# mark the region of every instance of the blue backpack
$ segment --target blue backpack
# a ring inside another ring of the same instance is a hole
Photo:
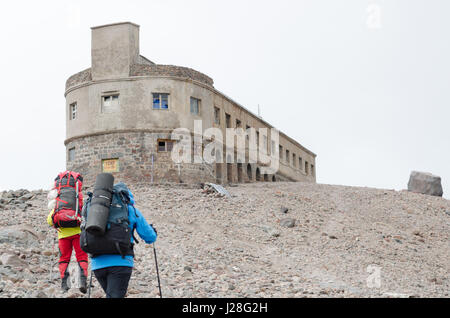
[[[132,236],[137,244],[138,242],[133,234],[135,230],[129,227],[128,210],[128,206],[130,203],[129,191],[125,184],[119,183],[114,186],[113,192],[106,229],[104,235],[94,235],[85,230],[86,222],[93,194],[88,192],[88,199],[86,200],[82,210],[82,218],[80,243],[82,250],[94,257],[105,254],[120,254],[123,258],[127,255],[134,256],[133,245],[131,241]]]

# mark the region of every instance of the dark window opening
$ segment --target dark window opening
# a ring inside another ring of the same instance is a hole
[[[171,152],[173,149],[173,145],[175,141],[171,140],[158,140],[158,152]]]
[[[216,107],[214,107],[214,123],[218,125],[220,125],[220,109]]]
[[[71,148],[70,150],[69,148],[68,155],[68,161],[71,162],[75,160],[75,148]]]
[[[72,120],[76,119],[77,115],[77,103],[72,103],[70,106],[70,120]]]

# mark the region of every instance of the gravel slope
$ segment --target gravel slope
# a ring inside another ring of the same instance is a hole
[[[133,188],[138,208],[157,229],[159,236],[156,244],[163,296],[168,297],[449,297],[450,283],[450,243],[449,239],[450,217],[450,200],[402,191],[306,183],[259,183],[226,187],[232,198],[226,198],[204,193],[199,187],[162,185],[149,187]],[[57,271],[56,233],[46,225],[46,191],[34,191],[29,199],[20,201],[21,195],[5,205],[5,192],[0,207],[0,297],[86,297],[78,292],[76,280],[68,293],[62,294],[59,290],[60,283]],[[152,246],[142,242],[136,246],[136,265],[128,291],[128,297],[158,297],[156,273]],[[94,278],[91,297],[104,297],[103,292]],[[76,267],[71,265],[73,276],[77,276]]]

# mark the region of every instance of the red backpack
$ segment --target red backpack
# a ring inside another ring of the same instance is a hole
[[[58,191],[58,195],[56,199],[55,211],[52,217],[53,224],[55,228],[70,228],[79,226],[81,222],[81,210],[83,203],[83,199],[81,191],[83,179],[81,174],[71,171],[66,171],[59,174],[55,179],[55,183],[54,187]]]

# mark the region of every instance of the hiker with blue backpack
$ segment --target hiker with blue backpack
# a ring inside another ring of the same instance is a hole
[[[105,292],[107,298],[124,298],[126,294],[134,265],[134,244],[139,242],[133,233],[136,231],[142,240],[149,244],[155,243],[157,236],[156,230],[145,219],[141,212],[135,206],[134,196],[124,183],[119,183],[113,186],[114,178],[111,174],[98,174],[93,193],[88,193],[88,197],[83,207],[80,244],[82,249],[89,254],[91,261],[91,269],[99,283]]]

